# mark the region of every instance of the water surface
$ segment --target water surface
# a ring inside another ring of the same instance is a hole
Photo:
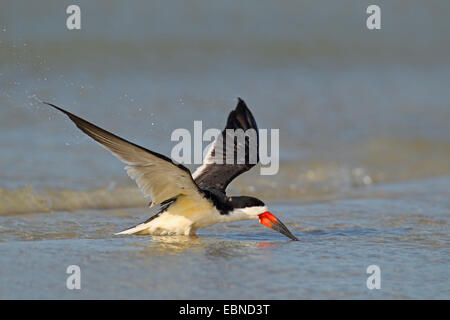
[[[449,4],[445,1],[381,1],[383,29],[373,32],[365,28],[367,2],[349,0],[336,2],[296,1],[195,2],[131,1],[78,1],[82,10],[82,31],[69,31],[65,28],[66,4],[50,0],[33,3],[22,1],[0,3],[0,298],[246,298],[250,299],[347,298],[449,298],[450,90]],[[147,201],[122,169],[124,165],[77,130],[67,118],[37,101],[36,97],[53,102],[121,136],[167,156],[176,143],[169,140],[174,128],[193,129],[194,120],[203,120],[203,128],[222,128],[239,95],[246,100],[260,127],[280,129],[280,170],[276,176],[260,176],[258,167],[235,180],[228,193],[260,197],[300,240],[296,243],[252,221],[200,229],[197,237],[117,237],[112,234],[148,218]],[[75,263],[82,269],[82,290],[66,290],[66,267]],[[382,290],[366,289],[366,267],[376,263],[382,271]]]

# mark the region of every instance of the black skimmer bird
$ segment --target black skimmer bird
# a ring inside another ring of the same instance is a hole
[[[180,164],[175,164],[170,158],[135,144],[113,134],[51,103],[43,102],[67,115],[77,127],[126,164],[125,170],[136,183],[145,196],[151,198],[151,206],[157,206],[157,213],[144,222],[116,234],[179,235],[194,235],[197,229],[209,226],[221,222],[231,222],[243,220],[259,220],[261,224],[271,228],[294,240],[298,240],[279,219],[269,212],[264,202],[254,197],[242,196],[226,196],[226,189],[229,183],[236,177],[252,168],[257,163],[250,163],[248,156],[243,163],[229,164],[225,162],[211,161],[212,156],[216,153],[220,139],[216,139],[200,167],[192,175],[188,168]],[[239,98],[237,106],[229,115],[226,126],[219,137],[225,138],[227,133],[226,129],[241,129],[245,131],[249,129],[254,129],[257,137],[257,153],[259,146],[259,139],[257,125],[253,116],[243,100]],[[249,149],[248,138],[244,144],[233,138],[234,154],[243,148],[248,155]]]

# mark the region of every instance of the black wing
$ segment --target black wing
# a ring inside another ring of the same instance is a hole
[[[203,189],[218,189],[224,191],[228,185],[234,178],[250,169],[259,162],[259,137],[257,125],[253,116],[243,100],[239,98],[237,106],[229,115],[226,126],[222,133],[217,137],[208,154],[205,158],[202,165],[194,172],[193,177],[197,185]],[[231,129],[232,132],[237,129],[242,129],[246,134],[243,139],[237,135],[233,137],[227,129]],[[227,136],[231,143],[227,144]]]

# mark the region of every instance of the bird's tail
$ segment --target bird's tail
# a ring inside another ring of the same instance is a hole
[[[117,233],[115,233],[115,235],[132,234],[146,234],[147,229],[150,227],[151,222],[161,214],[161,212],[158,213],[150,218],[144,222],[133,227],[122,231]]]
[[[136,234],[143,233],[144,230],[148,229],[149,225],[149,223],[141,223],[141,224],[114,234],[115,235],[133,234]]]

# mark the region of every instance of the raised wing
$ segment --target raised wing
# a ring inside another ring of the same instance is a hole
[[[125,168],[128,174],[137,184],[146,197],[150,197],[154,205],[162,203],[167,200],[172,199],[180,195],[194,196],[198,199],[199,193],[198,188],[192,178],[189,170],[181,164],[177,165],[172,162],[170,158],[144,148],[119,137],[51,103],[43,102],[49,105],[65,114],[75,123],[77,127],[92,138],[122,161],[128,165]]]
[[[218,189],[224,191],[228,185],[234,178],[250,169],[258,163],[259,159],[259,137],[257,125],[253,116],[243,100],[238,97],[238,103],[236,109],[229,114],[226,126],[222,132],[216,139],[204,160],[202,165],[194,172],[193,177],[197,185],[203,189]],[[238,135],[236,129],[241,129],[245,134],[243,137]]]

